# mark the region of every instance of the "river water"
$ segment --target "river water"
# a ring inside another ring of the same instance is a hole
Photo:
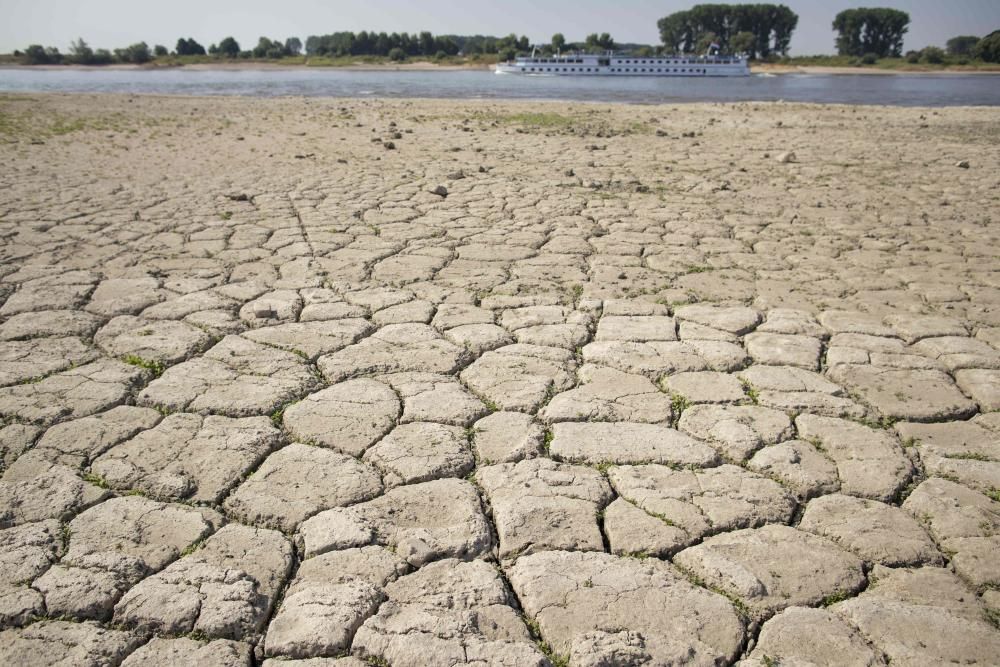
[[[26,67],[0,69],[0,92],[93,92],[199,95],[369,97],[406,97],[460,99],[523,99],[639,103],[771,101],[919,106],[1000,106],[1000,75],[976,74],[936,74],[848,75],[808,74],[759,75],[742,78],[540,77],[495,74],[484,70],[447,71],[363,71],[328,69],[279,69],[201,70],[182,68],[152,70],[130,69],[55,69]]]

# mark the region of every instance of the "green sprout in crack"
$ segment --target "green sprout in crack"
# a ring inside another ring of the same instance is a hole
[[[549,661],[552,667],[569,667],[569,657],[557,654],[551,646],[543,639],[539,624],[536,620],[526,615],[522,615],[522,619],[536,645]]]
[[[549,456],[552,441],[554,440],[554,432],[550,429],[546,429],[544,432],[542,445],[544,453]]]
[[[820,605],[823,607],[827,607],[845,600],[851,596],[845,591],[838,591],[829,595],[828,595],[821,600]]]
[[[671,427],[676,428],[680,420],[682,413],[691,406],[690,401],[683,395],[675,392],[671,392],[671,407],[673,416],[671,422]]]
[[[147,360],[133,354],[128,354],[121,359],[124,363],[145,369],[151,371],[155,377],[160,377],[165,370],[165,366],[162,361],[154,360]]]
[[[100,488],[104,489],[108,489],[110,488],[107,482],[101,477],[97,475],[90,473],[84,473],[82,477],[84,481]]]
[[[759,405],[759,392],[748,380],[741,380],[742,387],[747,397],[753,405]]]

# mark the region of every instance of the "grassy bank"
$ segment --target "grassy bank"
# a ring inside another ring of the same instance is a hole
[[[813,55],[782,58],[771,63],[753,63],[763,68],[770,66],[781,67],[825,67],[846,68],[850,67],[907,72],[960,71],[1000,71],[1000,64],[965,58],[958,58],[947,55],[942,63],[931,63],[922,61],[912,62],[904,58],[888,58],[868,59],[851,56],[827,55]]]
[[[395,61],[385,56],[296,56],[280,58],[222,58],[209,55],[168,55],[154,58],[140,67],[149,68],[195,66],[217,66],[224,67],[256,65],[291,67],[345,67],[368,66],[404,66],[422,63],[451,67],[485,67],[496,63],[497,55],[490,55],[431,57],[411,57],[401,61]],[[0,65],[23,65],[23,59],[10,54],[0,54]],[[103,67],[107,65],[94,65],[94,67]]]

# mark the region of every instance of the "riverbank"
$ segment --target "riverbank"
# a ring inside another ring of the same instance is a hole
[[[0,504],[4,524],[0,572],[0,652],[9,664],[233,664],[338,656],[337,664],[889,664],[988,664],[1000,653],[997,553],[1000,519],[1000,308],[998,194],[1000,108],[919,108],[771,103],[623,105],[528,101],[145,96],[0,94]]]
[[[946,67],[930,67],[915,65],[905,67],[885,68],[874,65],[846,66],[812,65],[804,65],[773,63],[752,63],[751,68],[752,73],[781,75],[788,74],[841,75],[933,75],[950,74],[965,75],[976,74],[993,75],[1000,74],[1000,65],[987,65],[976,67],[950,66]]]
[[[154,70],[181,68],[196,71],[297,70],[312,68],[328,68],[347,71],[483,71],[493,69],[496,59],[482,58],[473,60],[449,59],[443,61],[427,60],[390,61],[386,58],[349,58],[290,58],[279,60],[227,60],[200,58],[161,60],[141,65],[119,64],[94,66],[72,65],[26,65],[9,60],[0,62],[0,68],[25,68],[55,70]],[[1000,74],[1000,65],[980,64],[973,66],[950,65],[946,66],[920,65],[832,65],[753,62],[750,71],[759,74],[871,74],[875,75],[892,74],[916,75],[921,74]]]

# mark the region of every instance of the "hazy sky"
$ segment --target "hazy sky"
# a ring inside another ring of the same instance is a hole
[[[116,48],[140,41],[174,47],[179,36],[193,37],[205,46],[232,34],[245,49],[253,46],[261,34],[280,39],[345,30],[408,31],[429,30],[437,34],[526,34],[534,42],[548,41],[554,32],[563,32],[569,41],[582,40],[588,32],[609,32],[620,42],[659,43],[656,21],[664,15],[693,6],[697,1],[663,0],[376,0],[181,0],[0,0],[0,52],[8,52],[35,43],[56,46],[65,51],[71,40],[81,36],[94,48]],[[1000,0],[785,0],[800,17],[790,48],[796,54],[833,53],[834,35],[830,26],[834,15],[842,9],[859,6],[889,6],[909,11],[912,20],[904,48],[918,49],[931,44],[943,46],[946,39],[959,34],[983,35],[1000,28]]]

